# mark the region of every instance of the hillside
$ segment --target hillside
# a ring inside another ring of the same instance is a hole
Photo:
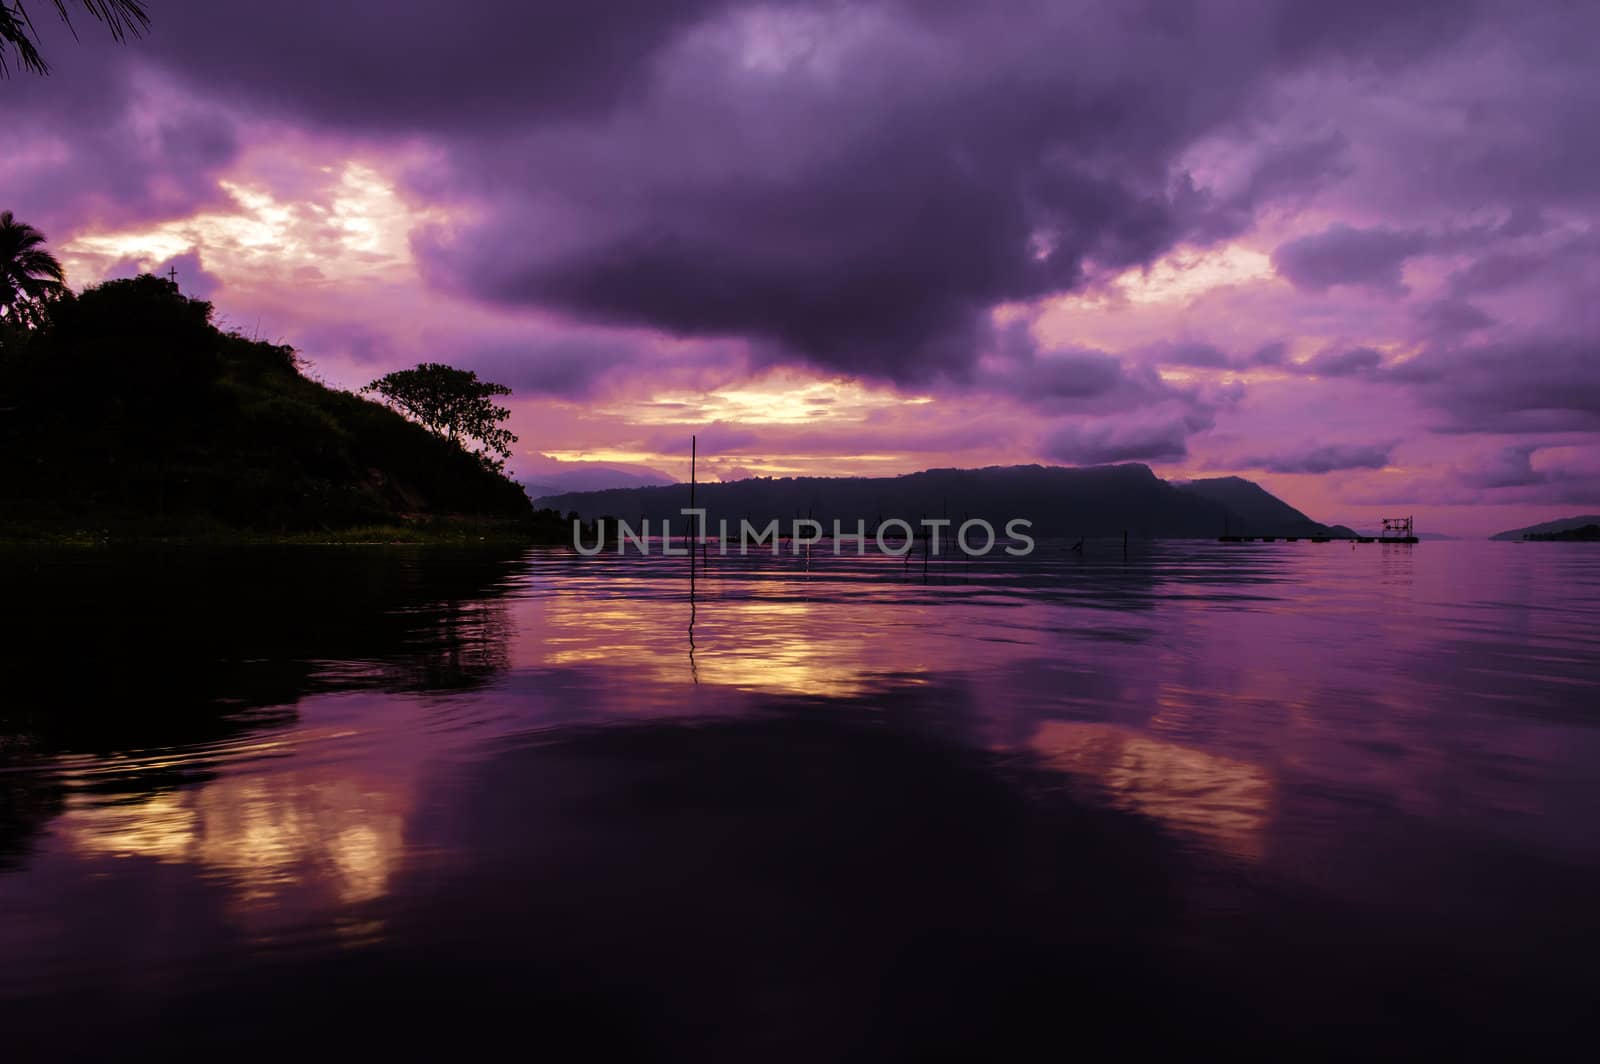
[[[1527,537],[1549,537],[1559,534],[1573,532],[1589,525],[1600,525],[1600,515],[1590,514],[1559,519],[1506,531],[1494,535],[1489,538],[1498,541],[1519,541]]]
[[[285,532],[399,524],[452,517],[531,523],[534,511],[521,488],[460,449],[375,402],[321,385],[300,373],[292,350],[223,332],[211,323],[211,304],[186,298],[166,280],[145,276],[101,285],[58,301],[45,328],[10,332],[0,342],[0,461],[7,472],[0,489],[5,525],[72,526],[182,533],[212,526]]]
[[[1202,490],[1178,487],[1163,480],[1142,464],[1082,468],[1026,466],[933,470],[891,478],[763,478],[698,485],[695,498],[712,520],[762,522],[811,516],[829,528],[835,518],[851,529],[861,519],[872,529],[880,519],[897,517],[915,522],[923,517],[986,518],[998,529],[1014,517],[1033,520],[1035,534],[1050,536],[1120,536],[1124,530],[1137,537],[1216,537],[1226,530],[1263,534],[1336,534],[1246,481],[1237,481],[1252,490],[1222,488],[1249,501],[1252,516],[1247,518]],[[635,522],[645,517],[656,525],[689,504],[689,485],[678,485],[556,495],[541,499],[541,504],[580,513],[586,520],[606,515]]]
[[[1243,523],[1239,528],[1229,528],[1234,534],[1288,536],[1310,536],[1331,535],[1348,538],[1356,534],[1343,526],[1327,526],[1320,524],[1251,481],[1234,476],[1192,481],[1178,485],[1179,489],[1219,503]]]

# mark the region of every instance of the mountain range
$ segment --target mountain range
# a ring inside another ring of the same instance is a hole
[[[757,478],[695,486],[694,503],[706,510],[713,527],[719,519],[763,525],[776,518],[784,523],[809,516],[830,531],[834,520],[850,531],[863,520],[870,532],[881,521],[896,517],[914,524],[923,518],[986,519],[998,530],[1015,517],[1028,519],[1036,536],[1111,536],[1209,538],[1221,535],[1354,536],[1349,528],[1320,524],[1247,479],[1229,477],[1168,483],[1142,463],[1092,467],[1022,466],[932,470],[886,478],[842,477]],[[586,521],[605,516],[637,524],[648,519],[656,532],[665,518],[685,529],[679,510],[690,505],[690,485],[681,483],[540,496],[539,505],[580,514]]]
[[[634,471],[608,466],[586,466],[570,470],[553,470],[531,474],[521,482],[528,496],[535,501],[551,496],[591,492],[616,488],[628,488],[669,485],[675,483],[671,478],[651,470]]]

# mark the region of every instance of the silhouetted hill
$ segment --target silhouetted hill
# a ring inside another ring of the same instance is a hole
[[[606,467],[556,471],[532,476],[521,482],[527,493],[534,501],[547,496],[623,488],[668,485],[675,482],[670,478],[656,473],[640,473]]]
[[[1251,481],[1235,476],[1190,481],[1179,485],[1179,489],[1220,504],[1243,523],[1238,527],[1230,526],[1230,533],[1248,535],[1299,536],[1304,537],[1326,535],[1353,537],[1355,532],[1343,526],[1327,526],[1315,521]]]
[[[0,521],[183,531],[208,524],[276,532],[335,529],[457,515],[532,522],[533,508],[519,485],[485,467],[471,455],[375,402],[324,386],[301,375],[291,348],[251,341],[213,326],[210,303],[185,298],[171,283],[148,275],[99,285],[55,304],[47,327],[0,336],[0,458],[7,473],[0,485]]]
[[[1260,527],[1205,493],[1180,488],[1157,477],[1146,465],[1129,464],[1086,468],[1025,466],[930,470],[891,478],[763,478],[698,485],[695,498],[711,520],[785,521],[810,516],[830,530],[833,519],[853,530],[856,520],[865,520],[870,531],[880,519],[896,517],[915,523],[923,517],[986,518],[1000,531],[1008,520],[1019,517],[1033,521],[1035,536],[1119,536],[1124,530],[1141,537],[1216,537],[1226,529],[1276,535],[1276,528]],[[542,505],[579,512],[586,520],[606,515],[636,523],[646,517],[658,528],[662,518],[673,518],[684,529],[678,510],[689,505],[689,484],[669,486],[566,494],[541,499]],[[1262,512],[1292,514],[1305,535],[1331,533],[1247,481],[1238,481],[1260,494],[1248,498]]]
[[[1600,542],[1600,523],[1591,523],[1582,526],[1566,529],[1558,532],[1539,534],[1531,533],[1524,537],[1528,540],[1545,541],[1584,542]]]
[[[1490,537],[1494,541],[1520,541],[1526,536],[1548,536],[1571,531],[1593,524],[1600,524],[1600,515],[1591,514],[1565,518],[1501,532]]]

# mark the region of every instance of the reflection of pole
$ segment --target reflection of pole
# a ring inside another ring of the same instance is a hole
[[[698,675],[695,660],[694,628],[696,613],[696,553],[692,539],[688,550],[691,569],[690,576],[690,603],[691,609],[688,630],[689,652],[689,660],[693,681],[698,684]],[[697,437],[692,434],[691,441],[691,464],[690,509],[695,509],[694,501],[696,474]]]

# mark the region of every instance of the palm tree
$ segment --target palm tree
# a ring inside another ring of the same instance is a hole
[[[65,273],[57,257],[44,249],[45,237],[35,227],[15,221],[11,211],[0,212],[0,316],[9,321],[31,318],[33,310],[43,301],[64,290]]]
[[[0,77],[9,76],[8,50],[14,50],[22,68],[44,74],[49,73],[49,66],[37,50],[36,34],[23,0],[0,0]],[[76,0],[93,17],[106,25],[114,39],[121,41],[128,36],[138,37],[150,23],[142,0]],[[61,19],[75,34],[65,0],[51,0]]]

